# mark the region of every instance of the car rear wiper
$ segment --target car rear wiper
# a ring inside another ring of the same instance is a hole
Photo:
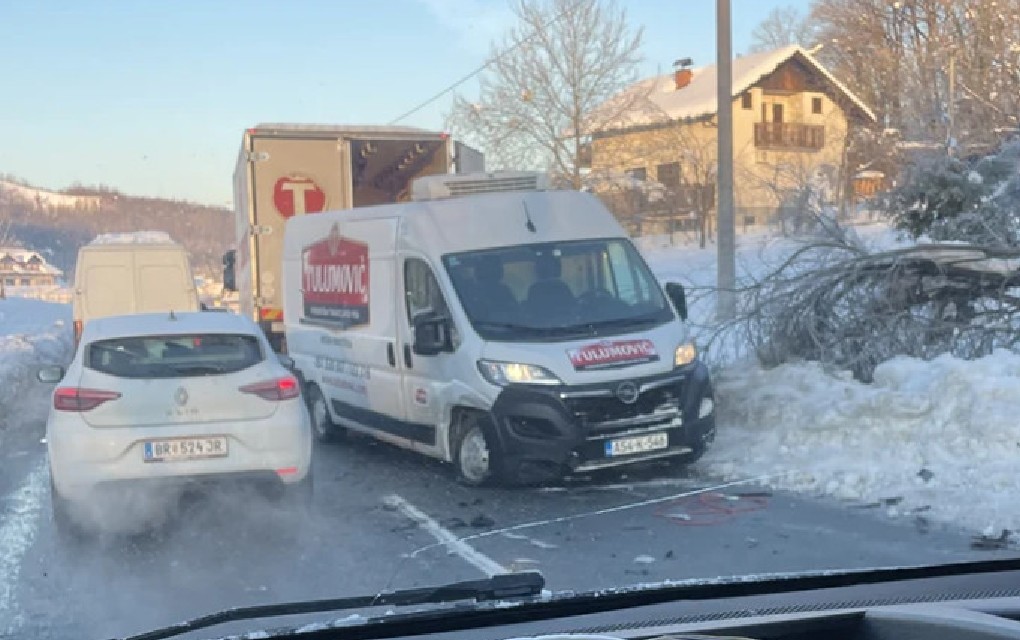
[[[436,604],[467,600],[478,602],[517,598],[526,598],[540,595],[545,585],[544,579],[540,572],[531,572],[499,574],[483,579],[458,582],[436,587],[426,587],[394,591],[371,595],[232,608],[126,638],[123,640],[159,640],[226,623],[256,619],[315,613],[321,613],[379,606],[406,606],[432,603]]]

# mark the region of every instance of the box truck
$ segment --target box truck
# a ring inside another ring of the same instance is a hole
[[[484,159],[477,151],[451,140],[447,134],[408,127],[262,124],[244,131],[234,174],[235,244],[224,256],[224,287],[238,293],[239,310],[260,324],[275,349],[284,350],[281,262],[285,221],[305,215],[408,200],[410,183],[415,177],[483,169]]]

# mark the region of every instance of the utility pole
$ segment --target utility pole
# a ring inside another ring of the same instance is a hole
[[[733,319],[736,314],[735,227],[733,188],[733,142],[731,24],[729,0],[717,0],[717,92],[718,114],[717,156],[718,160],[717,177],[717,231],[718,235],[717,258],[717,318],[721,320]]]
[[[947,151],[949,156],[955,156],[956,144],[954,138],[955,84],[955,49],[951,49],[949,56],[948,85],[947,118]]]

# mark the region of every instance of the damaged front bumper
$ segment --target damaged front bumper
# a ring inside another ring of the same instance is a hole
[[[700,361],[667,374],[588,385],[544,387],[529,385],[511,385],[502,390],[492,409],[504,470],[509,476],[527,480],[553,478],[567,472],[584,472],[640,462],[684,456],[693,460],[700,456],[715,437],[714,395],[707,367]]]

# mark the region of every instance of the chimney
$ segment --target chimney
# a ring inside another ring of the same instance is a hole
[[[675,90],[679,90],[689,85],[693,77],[693,71],[689,68],[692,63],[692,58],[682,58],[675,61],[673,65],[674,69]]]

